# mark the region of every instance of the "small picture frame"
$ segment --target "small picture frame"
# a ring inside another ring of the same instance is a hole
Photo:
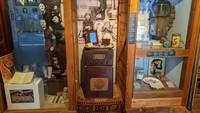
[[[164,75],[165,73],[165,58],[157,58],[151,57],[149,60],[149,68],[148,75],[150,76],[159,75],[157,74],[161,75]]]
[[[181,35],[182,34],[172,34],[172,46],[173,48],[177,48],[181,47],[182,42]]]
[[[87,45],[87,43],[91,43],[95,45],[99,44],[98,43],[98,38],[97,31],[95,30],[91,30],[87,32],[86,43]]]
[[[16,90],[10,90],[11,103],[17,104],[18,103],[34,103],[34,94],[33,89],[28,89],[18,90],[14,89]]]

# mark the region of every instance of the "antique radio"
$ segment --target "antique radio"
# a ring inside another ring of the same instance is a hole
[[[107,49],[97,48],[89,48],[91,49],[85,48],[83,51],[82,59],[81,66],[82,64],[81,71],[81,83],[84,94],[86,98],[111,98],[113,95],[113,51],[111,48]]]

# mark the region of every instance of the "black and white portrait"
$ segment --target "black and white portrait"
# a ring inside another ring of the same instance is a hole
[[[160,75],[164,75],[165,67],[165,58],[150,58],[149,63],[149,74],[147,75],[155,75],[159,74]]]
[[[77,0],[77,6],[78,12],[77,16],[78,30],[78,38],[79,44],[84,44],[87,30],[96,30],[99,40],[98,42],[102,43],[102,39],[109,39],[111,43],[116,42],[117,38],[117,16],[118,10],[117,12],[118,6],[118,0]]]
[[[52,69],[52,74],[56,76],[62,76],[66,74],[66,54],[65,45],[64,28],[62,10],[63,0],[41,0],[41,2],[39,6],[42,12],[43,12],[43,16],[44,18],[43,23],[45,23],[43,28],[45,33],[46,48],[48,49],[48,66],[51,66],[53,70]]]

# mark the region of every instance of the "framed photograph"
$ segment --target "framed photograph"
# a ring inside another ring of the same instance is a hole
[[[12,103],[34,103],[34,99],[33,90],[32,89],[29,89],[25,90],[10,90],[11,100]]]
[[[177,48],[181,47],[181,41],[182,43],[181,35],[179,34],[173,34],[172,37],[172,46],[173,48]]]
[[[149,61],[149,67],[148,74],[149,76],[153,76],[158,74],[163,75],[165,74],[165,58],[150,58]]]
[[[87,32],[86,43],[91,43],[95,45],[98,44],[98,38],[97,31],[95,30],[91,30]]]

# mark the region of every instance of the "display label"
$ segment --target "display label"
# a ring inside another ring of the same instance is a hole
[[[94,54],[93,57],[94,60],[101,60],[105,59],[106,55],[105,57],[105,54]]]

